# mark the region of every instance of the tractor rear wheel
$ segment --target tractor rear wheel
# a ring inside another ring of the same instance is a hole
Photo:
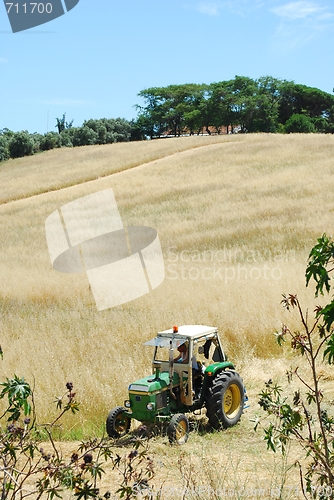
[[[170,444],[176,443],[180,445],[186,443],[189,433],[189,423],[187,417],[183,414],[179,413],[174,415],[171,419],[167,429],[167,433],[169,440]]]
[[[129,431],[130,427],[130,419],[125,413],[125,407],[118,406],[111,410],[108,415],[106,422],[106,428],[108,436],[112,438],[118,438],[123,436]]]
[[[211,426],[215,429],[232,427],[239,421],[243,412],[244,402],[244,387],[243,382],[240,376],[236,371],[227,370],[218,374],[212,382],[212,386],[209,390],[206,400],[207,415]]]

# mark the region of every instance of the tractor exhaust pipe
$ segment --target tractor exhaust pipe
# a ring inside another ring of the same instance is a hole
[[[160,361],[154,361],[154,364],[153,364],[155,371],[155,379],[153,380],[158,380],[160,379],[161,363]]]

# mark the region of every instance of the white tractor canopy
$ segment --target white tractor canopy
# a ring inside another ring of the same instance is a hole
[[[179,331],[175,332],[173,328],[166,330],[158,332],[158,337],[167,337],[172,338],[170,337],[176,338],[185,337],[188,339],[186,340],[200,338],[204,337],[211,338],[217,334],[218,330],[216,327],[209,326],[203,325],[182,325],[177,327]]]
[[[170,343],[172,340],[172,348],[177,348],[178,347],[187,341],[192,340],[196,341],[197,338],[212,338],[216,336],[217,332],[217,328],[208,326],[200,325],[183,325],[178,327],[178,331],[175,331],[173,328],[166,330],[158,332],[158,336],[142,344],[145,345],[159,347],[170,347]]]
[[[172,346],[173,348],[177,348],[188,340],[187,338],[178,337],[176,338],[171,337],[173,336],[167,337],[160,337],[158,336],[148,341],[143,344],[144,345],[159,347],[170,347],[170,343],[172,340]]]
[[[190,348],[190,354],[191,358],[197,355],[197,361],[206,362],[210,360],[214,362],[224,361],[226,358],[219,340],[218,329],[215,327],[203,325],[184,325],[159,332],[156,337],[144,343],[146,345],[155,347],[153,360],[157,360],[168,361],[169,357],[168,352],[170,348],[176,349],[186,342]]]

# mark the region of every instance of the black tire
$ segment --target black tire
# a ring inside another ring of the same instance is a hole
[[[212,387],[208,390],[208,394],[206,400],[207,415],[210,424],[214,429],[227,428],[234,426],[240,419],[243,412],[244,402],[244,384],[239,374],[234,371],[227,370],[219,373],[212,382]]]
[[[189,423],[187,417],[183,414],[180,413],[173,415],[167,428],[167,433],[169,440],[170,444],[176,443],[180,445],[186,443],[189,433]]]
[[[125,413],[125,408],[118,406],[111,410],[108,415],[106,422],[106,428],[108,436],[112,438],[118,438],[123,436],[129,431],[131,422],[129,417]]]

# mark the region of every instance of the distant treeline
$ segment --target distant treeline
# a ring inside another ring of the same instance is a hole
[[[236,131],[244,133],[264,132],[269,133],[311,132],[334,133],[334,96],[318,89],[268,76],[254,80],[247,77],[237,76],[232,80],[209,84],[195,84],[173,85],[166,87],[154,87],[143,90],[138,94],[144,99],[144,106],[138,107],[139,113],[136,123],[138,130],[152,138],[166,135],[199,134],[204,130],[208,133],[232,133]]]
[[[13,132],[5,128],[0,131],[0,161],[30,155],[40,151],[63,147],[71,147],[119,142],[188,134],[253,133],[257,132],[276,133],[334,133],[334,96],[318,89],[268,76],[255,80],[237,75],[234,79],[210,84],[192,84],[172,85],[165,87],[154,87],[143,90],[138,94],[143,100],[143,106],[137,105],[138,114],[135,120],[129,121],[121,118],[111,119],[92,119],[85,121],[81,127],[73,127],[73,120],[67,123],[64,115],[57,119],[56,130],[45,134],[31,133],[27,131]]]
[[[65,120],[65,113],[62,118],[57,120],[57,126],[58,132],[53,131],[45,134],[34,133],[32,134],[27,131],[13,132],[7,129],[0,130],[0,161],[31,155],[40,151],[44,151],[64,147],[71,147],[100,144],[108,144],[116,142],[122,142],[131,140],[132,123],[122,118],[112,119],[102,119],[85,121],[81,127],[72,127],[73,121],[68,124]]]

